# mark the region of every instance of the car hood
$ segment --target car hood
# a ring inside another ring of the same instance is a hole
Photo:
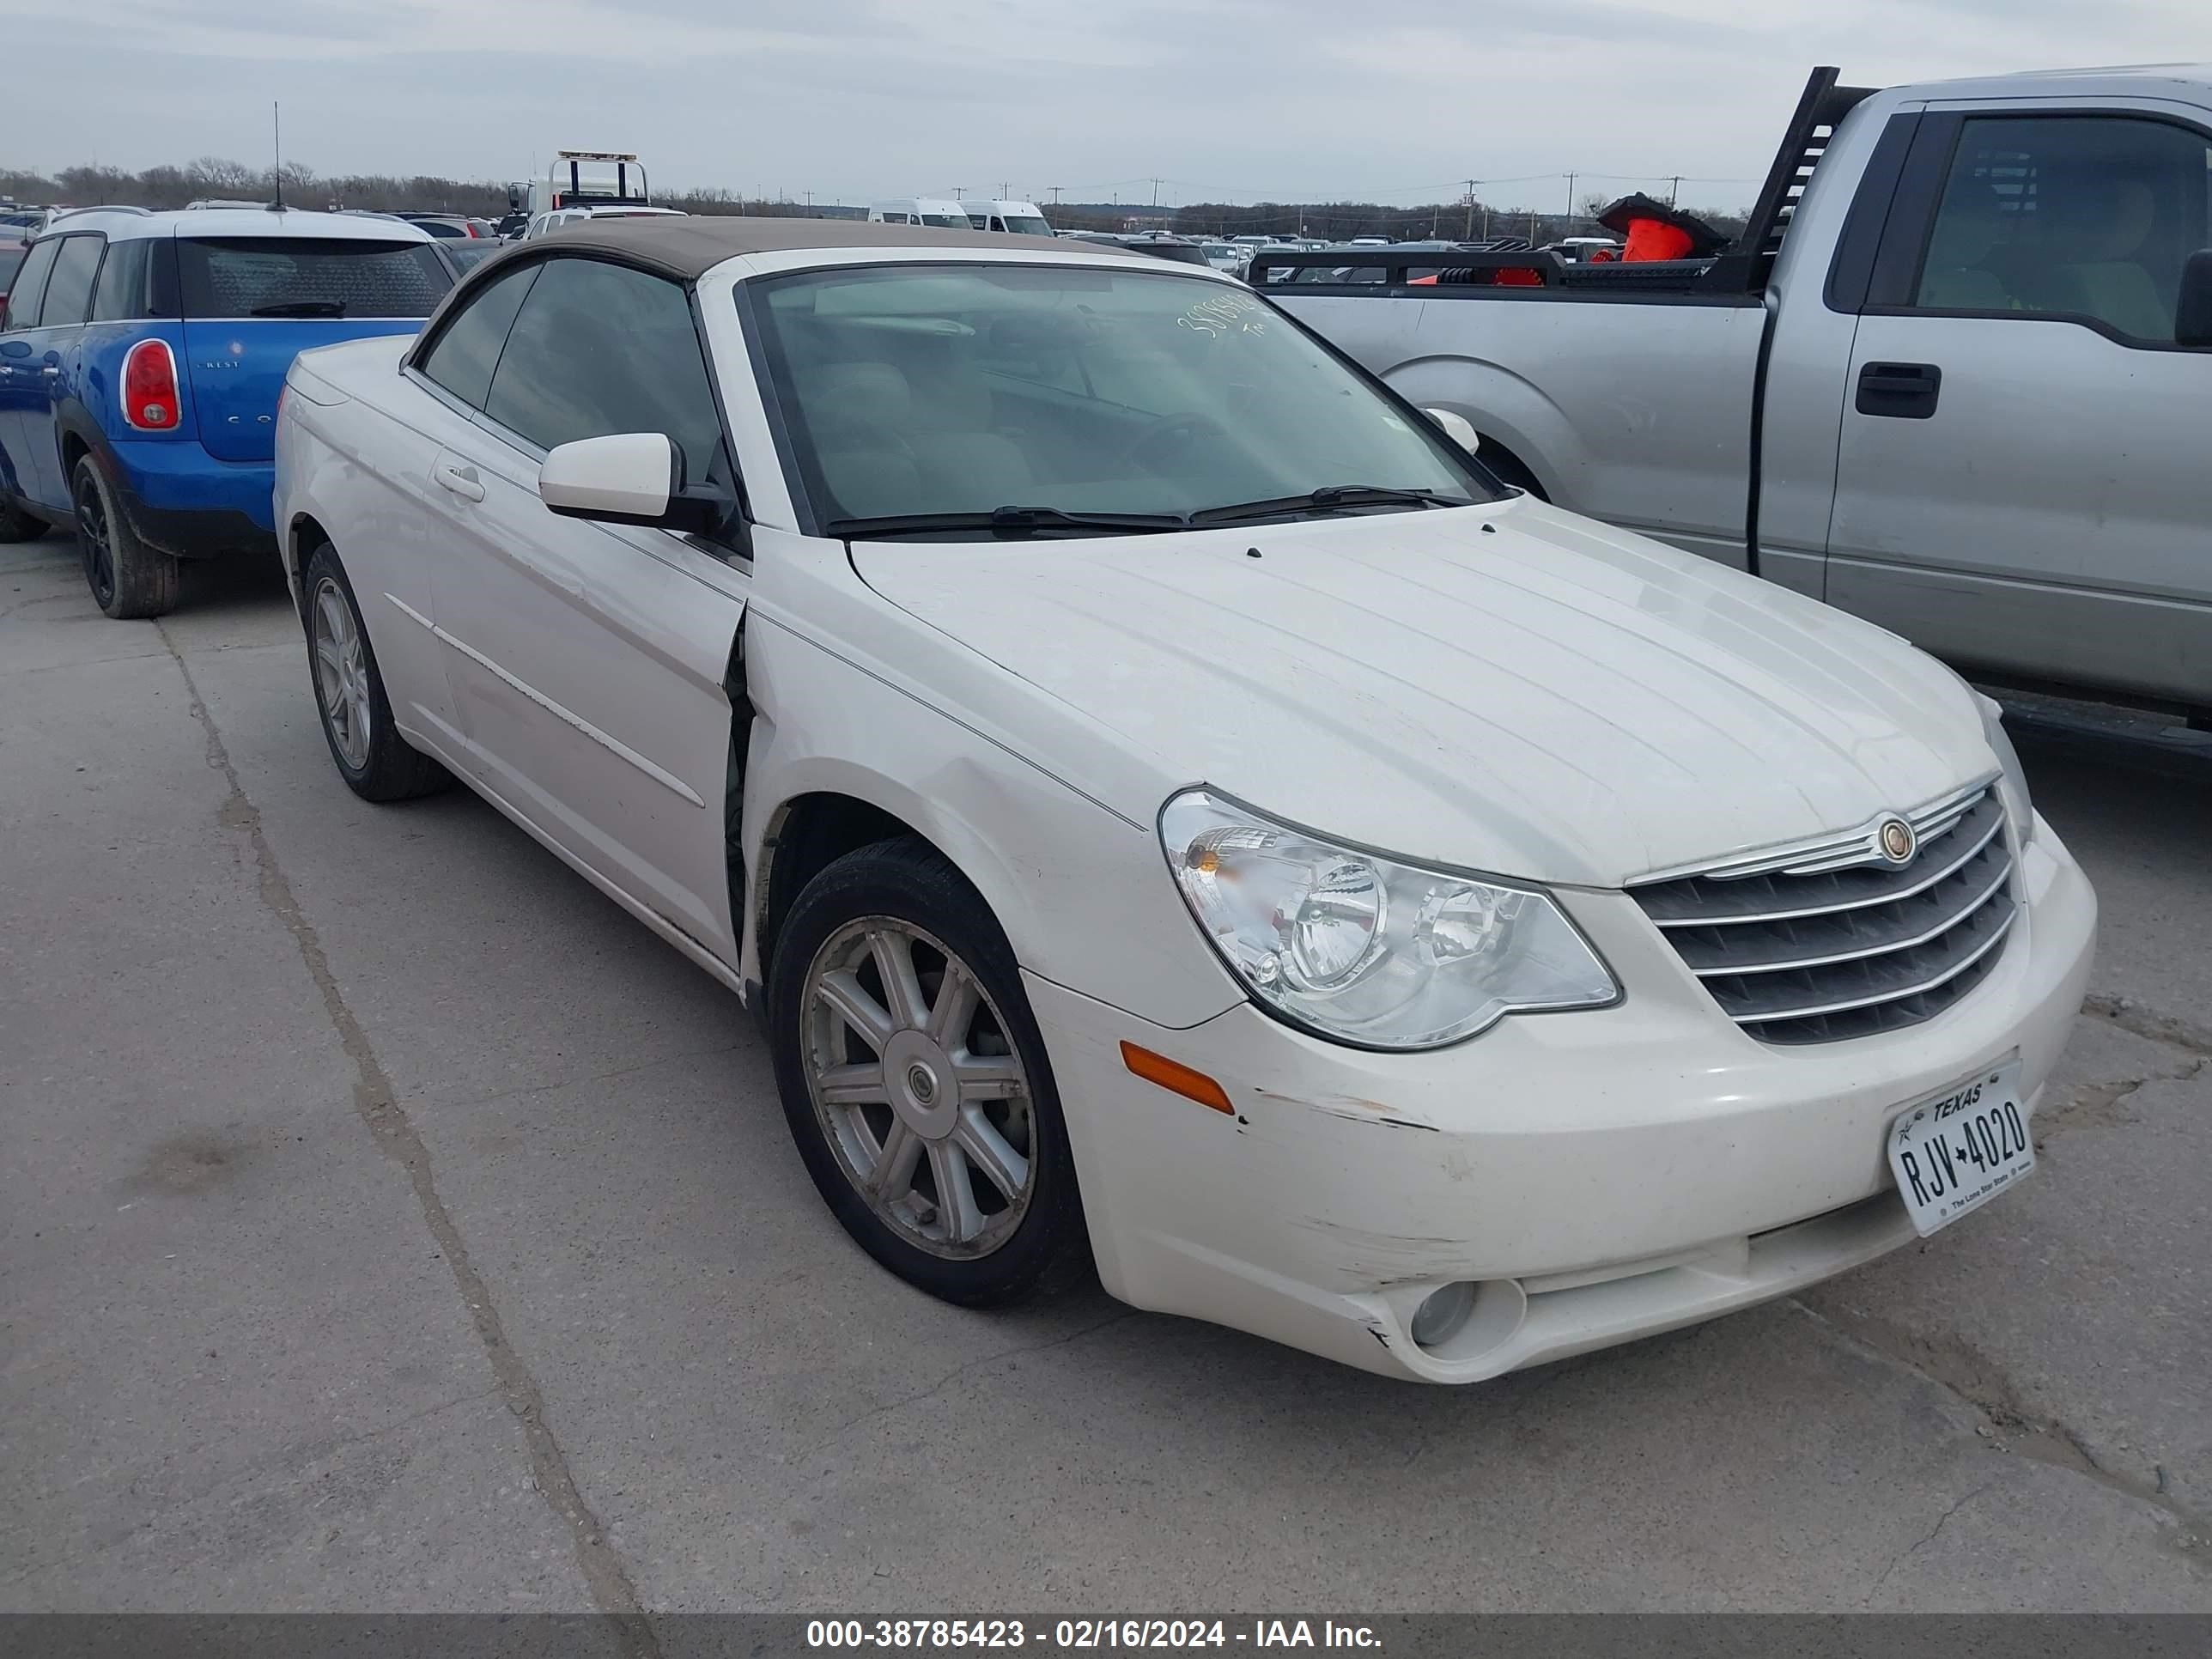
[[[1913,808],[1996,769],[1972,693],[1948,670],[1887,632],[1744,574],[1521,497],[1495,505],[1147,537],[979,544],[854,543],[855,568],[885,599],[1103,726],[1155,765],[1163,789],[1204,782],[1273,816],[1388,852],[1526,878],[1610,887],[1647,873],[1860,825],[1882,811]],[[1030,757],[1087,789],[1114,787],[1074,756]],[[1127,781],[1103,799],[1141,823],[1155,817],[1160,799],[1129,799]]]

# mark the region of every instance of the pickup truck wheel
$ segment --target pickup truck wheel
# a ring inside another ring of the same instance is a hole
[[[118,507],[116,495],[97,459],[88,453],[78,459],[72,477],[72,499],[80,555],[89,588],[100,609],[112,619],[143,619],[161,616],[175,607],[181,580],[178,559],[145,545]]]
[[[3,495],[0,495],[0,544],[14,544],[36,539],[45,534],[49,526],[45,520],[31,513]]]
[[[854,1239],[884,1267],[938,1297],[969,1307],[1006,1304],[1082,1269],[1089,1248],[1073,1162],[1047,1057],[1008,944],[978,894],[939,853],[911,837],[862,848],[829,865],[799,894],[775,945],[769,992],[770,1032],[780,1092],[795,1143],[824,1201]]]
[[[439,762],[410,746],[396,728],[384,684],[346,574],[333,548],[325,542],[311,553],[302,576],[311,672],[320,721],[334,763],[353,793],[371,802],[392,802],[434,793],[452,785],[453,776]]]
[[[1526,492],[1540,501],[1548,502],[1550,498],[1531,471],[1513,453],[1486,439],[1475,456],[1478,465],[1486,468],[1502,483]]]

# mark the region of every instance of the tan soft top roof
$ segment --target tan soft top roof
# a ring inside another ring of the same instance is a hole
[[[621,217],[608,216],[571,222],[536,239],[511,245],[465,272],[427,321],[406,359],[419,363],[449,313],[511,264],[561,253],[599,253],[688,283],[727,258],[744,254],[866,247],[923,252],[939,248],[1024,252],[1062,248],[1058,240],[854,221],[719,216]],[[1160,262],[1135,250],[1085,242],[1079,249],[1085,258],[1130,258],[1152,266]]]

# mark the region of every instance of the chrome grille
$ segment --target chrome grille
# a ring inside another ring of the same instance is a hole
[[[1876,828],[1645,880],[1628,890],[1730,1018],[1760,1041],[1786,1044],[1837,1041],[1908,1026],[1931,1018],[1964,996],[1992,968],[2015,915],[2002,805],[1991,784],[1984,783],[1904,816],[1915,830],[1916,851],[1901,866],[1882,859]]]

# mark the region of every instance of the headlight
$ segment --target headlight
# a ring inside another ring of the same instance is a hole
[[[2035,817],[2026,775],[2015,750],[2002,724],[2002,708],[1997,702],[1977,692],[1973,694],[1981,710],[1986,739],[2002,768],[1998,787],[2006,811],[2014,825],[2018,843],[2024,846],[2033,837]]]
[[[1262,1005],[1291,1022],[1333,1039],[1375,1048],[1410,1049],[1439,1047],[1475,1035],[1510,1012],[1603,1006],[1620,994],[1613,976],[1556,904],[1542,892],[1401,862],[1279,824],[1226,798],[1194,789],[1169,800],[1159,818],[1164,851],[1188,905],[1214,947]]]

